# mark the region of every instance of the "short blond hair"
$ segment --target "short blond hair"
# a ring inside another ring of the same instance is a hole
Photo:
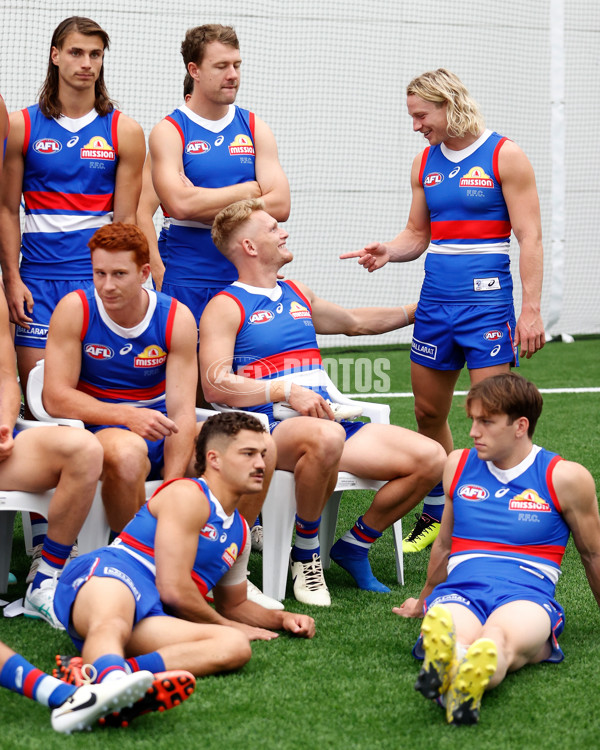
[[[231,244],[232,237],[236,234],[238,229],[248,220],[253,213],[265,210],[265,206],[262,199],[246,199],[229,205],[220,211],[215,218],[211,230],[211,235],[213,242],[220,252],[228,258],[231,253]]]
[[[468,133],[474,135],[479,136],[485,128],[485,122],[477,104],[471,97],[467,89],[457,76],[444,68],[433,71],[427,72],[413,79],[407,86],[407,95],[416,95],[425,101],[434,103],[439,107],[447,105],[447,120],[448,134],[454,137],[462,137]]]

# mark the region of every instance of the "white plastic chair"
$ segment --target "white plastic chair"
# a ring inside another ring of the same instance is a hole
[[[274,473],[269,490],[261,511],[263,530],[263,592],[268,596],[280,601],[285,598],[289,558],[296,508],[294,473],[278,469]],[[333,544],[342,492],[353,490],[378,490],[386,482],[359,477],[347,472],[339,472],[335,489],[326,504],[322,514],[319,535],[322,565],[326,569],[330,564],[330,550]],[[318,370],[286,376],[294,382],[305,386],[318,384],[326,388],[332,402],[360,405],[364,416],[374,423],[389,424],[390,407],[385,404],[358,401],[351,399],[340,392],[324,371]],[[404,584],[404,575],[402,545],[402,523],[399,519],[393,525],[397,579],[400,584]],[[221,411],[233,410],[222,404],[212,404],[215,409]],[[261,419],[267,426],[267,416],[259,413],[248,412]]]

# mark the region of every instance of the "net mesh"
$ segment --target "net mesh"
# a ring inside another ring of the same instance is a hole
[[[122,110],[141,123],[147,136],[154,124],[181,102],[184,66],[178,50],[187,27],[214,22],[234,25],[240,39],[243,62],[242,83],[237,103],[256,112],[275,132],[282,164],[291,183],[292,213],[286,225],[295,259],[287,274],[308,284],[317,294],[345,306],[390,305],[417,300],[423,275],[423,260],[391,265],[369,275],[353,261],[338,261],[340,252],[358,249],[370,241],[391,239],[404,227],[410,204],[410,169],[413,158],[427,144],[412,131],[404,96],[407,81],[426,70],[443,66],[458,74],[482,109],[488,126],[519,143],[533,164],[539,189],[545,245],[543,315],[548,316],[553,259],[550,246],[552,211],[552,178],[551,58],[555,52],[551,19],[556,0],[515,0],[493,1],[438,0],[433,12],[406,0],[303,0],[299,2],[280,0],[234,0],[217,4],[203,0],[147,0],[137,8],[112,0],[76,4],[50,1],[3,2],[0,35],[0,88],[10,111],[34,103],[45,74],[52,31],[61,20],[75,13],[93,18],[111,35],[111,46],[104,65],[108,91]],[[591,239],[592,217],[599,215],[600,198],[592,177],[600,171],[600,150],[589,146],[580,135],[600,120],[600,79],[598,75],[600,6],[595,0],[570,0],[564,3],[565,97],[565,223],[561,305],[554,332],[587,333],[600,332],[600,267]],[[360,344],[409,342],[409,330],[361,339]],[[521,303],[517,247],[513,237],[511,249],[517,314]],[[347,343],[346,337],[321,337],[323,346]]]

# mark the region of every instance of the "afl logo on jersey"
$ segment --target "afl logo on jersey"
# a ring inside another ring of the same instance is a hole
[[[57,141],[50,138],[38,139],[33,145],[33,149],[38,153],[45,154],[51,154],[60,152],[63,146]]]
[[[424,182],[424,187],[432,187],[441,184],[444,178],[441,173],[430,173],[425,177]]]
[[[201,536],[212,541],[216,541],[218,536],[217,531],[212,524],[206,524],[200,532],[200,536]]]
[[[208,152],[211,148],[210,144],[205,141],[201,140],[191,141],[191,142],[187,144],[186,149],[186,153],[193,155],[202,154]]]
[[[266,323],[274,319],[274,312],[267,310],[260,310],[255,312],[250,316],[249,321],[250,324],[259,324]]]
[[[106,346],[97,344],[87,344],[84,350],[86,355],[90,356],[94,359],[99,360],[111,359],[114,355],[112,349]]]
[[[503,335],[502,331],[495,329],[497,330],[492,330],[488,331],[484,334],[483,338],[488,341],[496,341],[502,339]]]
[[[486,500],[489,496],[489,492],[484,488],[477,485],[468,484],[460,486],[457,492],[458,495],[465,500],[473,502],[480,502]]]

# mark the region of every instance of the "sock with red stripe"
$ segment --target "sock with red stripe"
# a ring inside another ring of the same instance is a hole
[[[95,678],[93,682],[100,683],[107,679],[113,679],[118,676],[128,673],[126,661],[123,657],[116,654],[106,654],[94,661],[92,665],[95,671]]]
[[[69,557],[73,545],[64,545],[56,542],[46,536],[43,546],[42,553],[39,566],[32,584],[32,589],[38,588],[45,579],[52,578],[55,574],[60,575]]]
[[[347,571],[354,579],[360,589],[373,591],[381,593],[389,593],[390,589],[378,581],[373,575],[368,558],[368,554],[372,544],[383,534],[365,524],[361,515],[357,520],[354,526],[331,547],[330,555],[331,559]]]
[[[320,553],[319,539],[318,534],[321,518],[320,516],[316,521],[310,522],[303,519],[296,514],[296,535],[294,547],[292,549],[292,559],[295,561],[311,561],[315,552],[318,556]]]
[[[63,704],[77,689],[74,685],[66,683],[49,675],[32,665],[19,654],[14,654],[5,663],[0,673],[0,685],[50,708],[55,708]]]
[[[128,668],[133,672],[146,670],[151,672],[154,674],[165,671],[165,664],[163,659],[159,652],[155,651],[135,657],[130,658],[125,660]]]

